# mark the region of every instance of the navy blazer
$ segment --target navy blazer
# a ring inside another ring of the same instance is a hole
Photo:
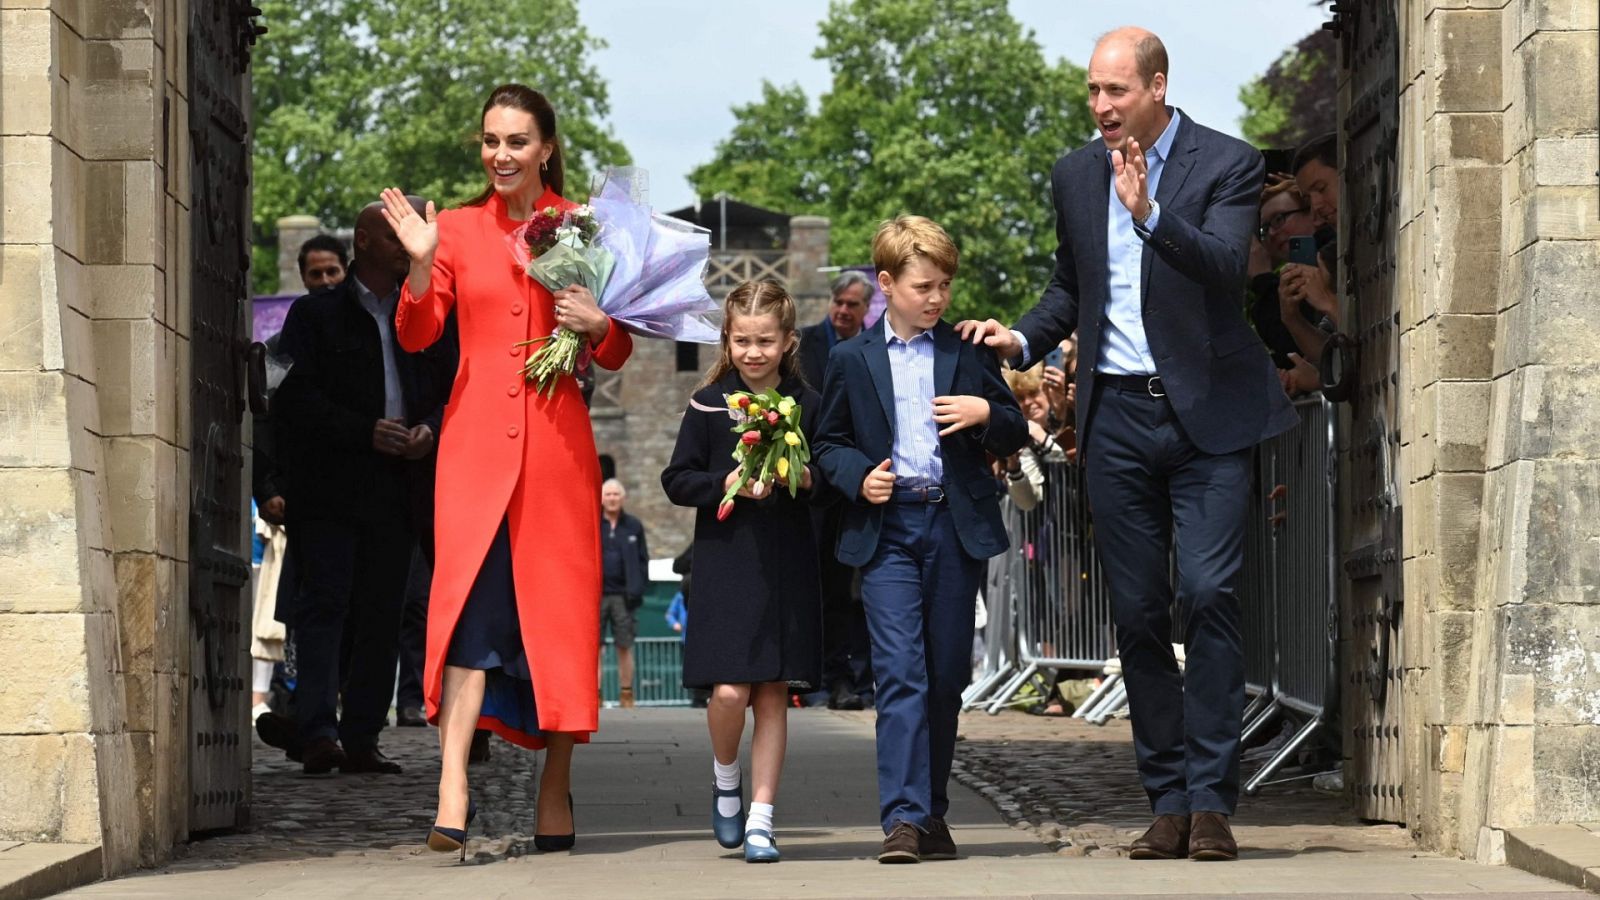
[[[1269,354],[1242,314],[1250,236],[1257,225],[1264,172],[1263,156],[1248,144],[1197,124],[1185,114],[1179,125],[1154,198],[1161,208],[1158,223],[1143,247],[1143,324],[1163,387],[1181,425],[1199,450],[1218,455],[1249,447],[1292,427],[1298,420],[1279,381]],[[1108,298],[1108,203],[1111,169],[1103,141],[1098,138],[1059,160],[1051,173],[1058,242],[1054,274],[1039,303],[1016,324],[1036,361],[1076,329],[1079,335],[1077,381],[1079,446],[1085,446],[1092,423],[1095,369]]]
[[[886,323],[878,323],[832,349],[824,381],[822,416],[812,442],[814,459],[828,481],[847,498],[837,549],[838,560],[853,567],[867,564],[876,552],[884,507],[860,498],[860,487],[868,472],[892,455],[894,436],[894,388],[884,334]],[[951,325],[941,319],[932,330],[935,350],[934,381],[936,395],[973,395],[989,400],[990,415],[987,427],[966,429],[940,439],[944,487],[964,552],[978,560],[1001,554],[1009,546],[997,499],[1000,490],[985,453],[1006,457],[1019,450],[1027,440],[1026,422],[1015,399],[1001,375],[995,355],[960,339]]]

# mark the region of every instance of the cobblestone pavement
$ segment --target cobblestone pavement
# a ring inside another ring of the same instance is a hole
[[[1151,822],[1150,807],[1137,778],[1129,722],[1115,719],[1100,727],[1078,719],[1039,716],[1009,710],[993,717],[979,711],[963,715],[954,777],[994,803],[1009,824],[1031,830],[1043,842],[1065,856],[1120,857]],[[1234,825],[1243,848],[1275,851],[1302,850],[1312,846],[1350,850],[1409,847],[1412,843],[1402,827],[1361,823],[1343,796],[1313,789],[1307,780],[1263,787],[1258,795],[1242,797]],[[1245,762],[1246,776],[1258,767]]]

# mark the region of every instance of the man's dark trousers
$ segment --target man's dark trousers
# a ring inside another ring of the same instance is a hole
[[[1251,448],[1215,456],[1196,449],[1166,399],[1138,386],[1101,377],[1084,455],[1099,558],[1111,593],[1122,671],[1127,684],[1136,757],[1141,777],[1156,815],[1210,811],[1233,815],[1239,793],[1239,751],[1244,685],[1240,603],[1235,588],[1242,563]],[[1189,679],[1180,672],[1175,659],[1169,556],[1176,538],[1178,595]]]
[[[301,571],[301,595],[292,625],[297,643],[298,678],[295,695],[297,723],[304,742],[323,737],[339,740],[347,753],[373,749],[385,724],[395,684],[401,616],[414,539],[403,508],[389,518],[358,522],[315,519],[297,520],[292,524]],[[340,699],[340,648],[347,628],[351,630],[348,670],[343,689],[342,716],[338,706]]]
[[[948,809],[947,786],[952,765],[962,693],[970,681],[976,593],[986,564],[964,553],[948,503],[890,503],[885,505],[876,554],[862,569],[862,591],[872,648],[872,661],[876,682],[876,738],[881,821],[886,834],[901,820],[927,831],[931,819],[943,819]]]

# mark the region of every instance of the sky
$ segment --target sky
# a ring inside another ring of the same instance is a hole
[[[695,201],[686,173],[712,157],[716,145],[733,127],[732,107],[758,100],[763,79],[780,85],[798,83],[813,103],[831,84],[826,62],[811,58],[818,41],[816,24],[827,14],[827,0],[580,0],[580,16],[587,27],[610,45],[595,55],[594,64],[609,86],[611,108],[609,123],[639,165],[651,171],[653,207],[664,211],[680,208]],[[1264,72],[1278,54],[1325,22],[1328,13],[1304,0],[1158,0],[1126,5],[1091,3],[1080,0],[1010,0],[1011,13],[1034,34],[1049,62],[1063,57],[1085,66],[1097,36],[1119,25],[1137,24],[1155,31],[1168,46],[1170,62],[1169,99],[1197,121],[1230,134],[1238,134],[1238,87]]]

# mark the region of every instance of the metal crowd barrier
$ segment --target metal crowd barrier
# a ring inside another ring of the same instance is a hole
[[[682,640],[677,637],[640,637],[635,640],[634,648],[635,676],[635,703],[639,706],[690,706],[691,693],[682,686]],[[607,637],[602,648],[601,663],[601,690],[603,706],[616,706],[620,701],[616,650],[613,640]]]
[[[1247,738],[1281,718],[1296,724],[1292,734],[1243,788],[1252,795],[1318,732],[1332,733],[1338,706],[1336,663],[1337,631],[1337,564],[1335,553],[1336,448],[1331,404],[1320,395],[1296,401],[1300,425],[1264,445],[1258,457],[1258,483],[1263,504],[1252,519],[1258,529],[1251,543],[1261,565],[1241,586],[1241,598],[1246,614],[1245,641],[1248,684],[1265,670],[1267,683],[1253,683],[1258,692],[1247,711],[1245,734]]]
[[[1259,448],[1246,531],[1244,568],[1239,583],[1248,703],[1244,719],[1247,739],[1274,722],[1289,719],[1296,730],[1244,786],[1254,793],[1318,732],[1334,733],[1331,721],[1337,710],[1336,656],[1335,449],[1331,404],[1318,395],[1296,402],[1300,425]],[[1045,497],[1036,509],[1023,513],[1006,503],[1011,549],[992,563],[985,591],[988,616],[983,660],[962,707],[999,713],[1031,684],[1042,693],[1048,685],[1044,670],[1077,670],[1105,675],[1100,685],[1073,715],[1100,725],[1127,705],[1127,694],[1116,655],[1109,594],[1095,550],[1083,471],[1076,463],[1047,463]],[[1174,610],[1175,650],[1182,662],[1182,620]]]

